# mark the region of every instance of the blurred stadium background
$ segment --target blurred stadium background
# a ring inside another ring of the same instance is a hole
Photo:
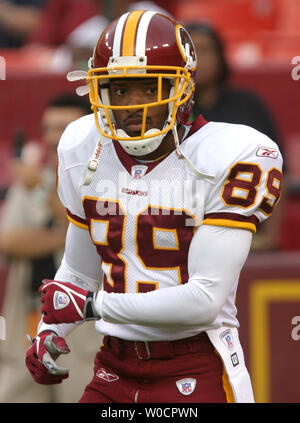
[[[156,2],[168,10],[182,23],[193,21],[197,18],[210,22],[218,29],[225,42],[227,58],[232,70],[231,80],[236,85],[252,90],[264,100],[272,113],[280,133],[286,164],[285,198],[283,206],[283,216],[279,230],[280,245],[275,251],[252,252],[242,273],[237,299],[238,315],[241,325],[240,333],[253,383],[257,402],[300,402],[298,383],[300,376],[300,342],[292,334],[293,326],[292,319],[299,314],[300,294],[300,72],[300,0],[182,0],[170,2]],[[22,45],[0,49],[0,67],[0,211],[12,179],[10,163],[16,141],[16,134],[22,132],[27,140],[40,140],[40,121],[43,109],[49,100],[57,94],[74,92],[76,86],[66,81],[66,72],[75,65],[63,59],[68,57],[59,45]],[[8,266],[5,257],[0,256],[0,315]],[[106,13],[107,2],[103,1],[102,14]]]

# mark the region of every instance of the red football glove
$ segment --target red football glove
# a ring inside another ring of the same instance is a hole
[[[36,336],[35,340],[31,340],[32,345],[26,353],[26,365],[33,378],[37,383],[46,385],[57,384],[61,383],[63,379],[67,378],[69,376],[69,372],[66,368],[57,366],[54,360],[58,358],[60,354],[66,354],[71,351],[63,338],[58,336],[54,333],[50,331],[45,331]]]
[[[98,320],[100,317],[95,309],[94,299],[97,293],[85,290],[73,284],[49,280],[44,280],[39,290],[42,295],[41,302],[43,303],[41,310],[44,322],[49,324],[58,323],[73,323],[84,320]]]

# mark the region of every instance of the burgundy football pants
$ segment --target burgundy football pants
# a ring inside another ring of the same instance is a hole
[[[104,344],[96,355],[94,366],[94,375],[92,380],[86,387],[82,397],[79,402],[85,403],[218,403],[233,402],[232,392],[221,360],[205,332],[194,337],[179,341],[165,342],[142,342],[126,341],[111,337],[104,337]]]

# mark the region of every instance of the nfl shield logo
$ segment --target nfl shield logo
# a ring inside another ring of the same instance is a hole
[[[196,386],[196,379],[192,378],[187,378],[183,379],[176,381],[176,384],[179,391],[180,392],[184,395],[190,395],[194,390]]]
[[[191,387],[191,383],[189,382],[185,382],[187,383],[183,383],[182,386],[182,392],[186,394],[189,394],[190,393],[192,388]]]
[[[140,179],[142,175],[142,169],[135,169],[134,178],[136,179]]]
[[[220,334],[220,338],[222,341],[226,346],[229,350],[233,350],[234,345],[233,344],[233,339],[232,334],[230,329],[228,329],[226,330]]]
[[[57,310],[64,308],[69,304],[70,300],[70,299],[67,294],[64,293],[60,291],[55,291],[53,298],[54,309]]]
[[[229,336],[228,334],[225,338],[226,341],[229,349],[232,349],[233,345],[231,338],[230,334]]]
[[[132,166],[131,170],[131,174],[134,179],[141,179],[145,174],[148,168],[148,166],[142,165],[134,165],[136,166]]]

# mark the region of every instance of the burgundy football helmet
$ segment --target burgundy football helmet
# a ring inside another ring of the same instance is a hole
[[[136,10],[124,14],[109,25],[102,33],[94,50],[93,56],[89,62],[88,76],[86,80],[89,85],[90,101],[95,115],[98,131],[105,137],[118,140],[127,152],[136,156],[150,153],[158,147],[166,134],[171,130],[176,131],[176,124],[186,124],[191,113],[194,88],[194,82],[193,77],[197,63],[195,49],[189,34],[179,23],[157,12],[141,10]],[[131,137],[123,130],[116,127],[114,116],[114,110],[123,108],[125,106],[111,105],[109,97],[109,82],[114,78],[156,78],[158,86],[157,102],[126,106],[126,109],[142,109],[144,114],[142,129],[139,136]],[[168,116],[162,128],[155,128],[145,131],[146,116],[148,108],[157,106],[168,103]],[[171,88],[168,99],[163,99],[161,94],[162,78],[169,78]]]

